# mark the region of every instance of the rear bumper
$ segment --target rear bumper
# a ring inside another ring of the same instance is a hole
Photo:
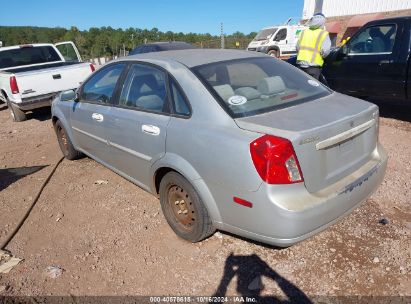
[[[388,158],[382,146],[378,145],[373,154],[373,158],[367,163],[350,175],[327,188],[315,193],[308,192],[303,184],[274,186],[263,183],[261,188],[256,193],[248,193],[249,197],[241,197],[253,203],[253,208],[237,207],[236,220],[226,224],[222,224],[224,230],[255,240],[281,247],[285,247],[303,240],[323,230],[336,222],[351,212],[367,199],[378,188],[384,177]]]
[[[17,103],[13,102],[13,104],[23,111],[26,111],[44,107],[51,106],[51,104],[53,100],[59,93],[60,92],[54,92],[56,93],[51,93],[30,98],[26,98],[22,100],[22,102]]]

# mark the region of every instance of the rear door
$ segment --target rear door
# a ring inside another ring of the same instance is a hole
[[[67,42],[63,42],[55,44],[56,47],[67,62],[81,62],[82,60],[79,52],[77,48],[74,43],[70,41],[65,41]]]
[[[110,156],[107,139],[107,128],[112,104],[117,88],[117,84],[125,68],[126,64],[122,63],[115,63],[104,67],[91,76],[82,87],[79,93],[79,101],[74,104],[71,113],[71,122],[74,140],[79,148],[104,163],[110,163]]]
[[[110,116],[109,127],[107,131],[109,144],[112,157],[111,162],[114,168],[120,171],[144,188],[148,189],[152,183],[152,176],[150,176],[150,168],[153,163],[165,154],[165,150],[167,130],[167,126],[170,120],[167,76],[165,72],[156,66],[139,63],[133,63],[130,66],[126,77],[123,84],[120,88],[121,92],[119,97],[111,111]]]
[[[386,96],[394,97],[404,93],[404,86],[403,81],[406,74],[406,66],[399,57],[403,27],[402,23],[381,22],[377,25],[370,25],[363,28],[335,55],[335,60],[329,63],[324,73],[330,86],[336,90],[348,94],[359,96]]]

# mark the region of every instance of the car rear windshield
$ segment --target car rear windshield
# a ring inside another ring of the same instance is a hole
[[[2,51],[0,48],[0,69],[3,69],[43,63],[61,61],[61,59],[53,47],[49,46],[30,46],[28,47],[23,47]]]
[[[250,116],[259,114],[295,105],[301,103],[306,102],[329,95],[331,91],[316,80],[286,62],[268,57],[260,57],[258,58],[250,58],[220,62],[199,66],[192,68],[193,72],[198,76],[227,112],[234,118]]]

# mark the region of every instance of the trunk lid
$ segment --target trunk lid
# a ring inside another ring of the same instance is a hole
[[[287,108],[249,117],[235,119],[238,126],[246,130],[287,138],[292,142],[303,174],[305,186],[309,192],[317,192],[326,187],[331,185],[346,176],[352,173],[372,158],[373,152],[376,146],[378,134],[378,107],[374,104],[337,93],[334,93],[326,97]]]

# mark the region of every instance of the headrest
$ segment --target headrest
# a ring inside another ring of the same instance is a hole
[[[227,101],[231,96],[235,95],[235,94],[231,86],[227,84],[223,85],[215,86],[213,86],[214,89],[224,101]]]
[[[284,92],[286,88],[284,82],[280,76],[276,76],[272,77],[267,77],[260,81],[257,88],[260,93],[264,95],[271,95],[278,94]]]
[[[136,106],[144,109],[156,111],[162,111],[163,109],[164,102],[159,96],[155,95],[147,95],[139,98],[138,99],[136,102]]]
[[[140,93],[146,93],[150,92],[155,91],[158,89],[158,84],[156,79],[154,75],[148,74],[145,75],[137,76],[133,78],[133,80],[132,87],[138,89],[136,90]]]
[[[246,97],[248,101],[249,100],[256,99],[260,97],[261,93],[255,89],[251,87],[242,87],[237,89],[236,88],[235,93],[236,95],[240,95]]]

